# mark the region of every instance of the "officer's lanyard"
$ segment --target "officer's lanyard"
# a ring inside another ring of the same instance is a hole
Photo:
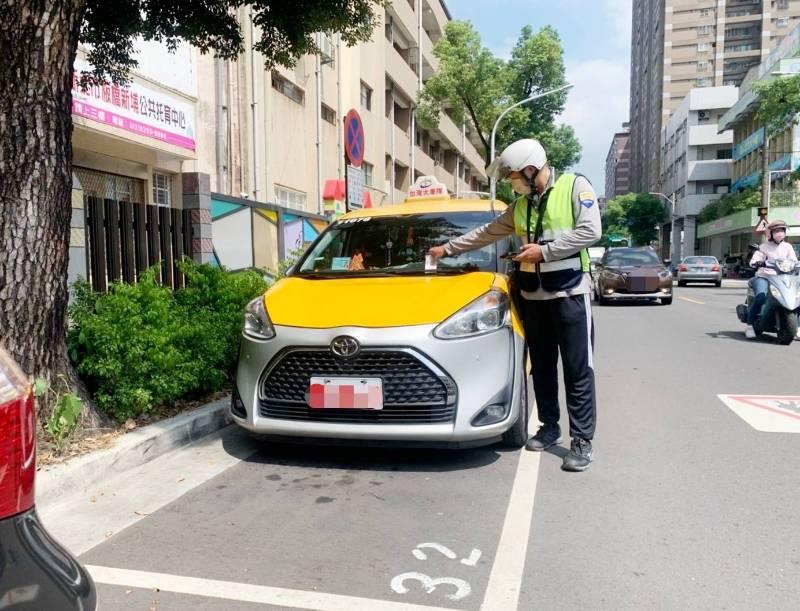
[[[542,196],[539,207],[539,214],[535,230],[535,239],[534,243],[538,243],[543,231],[543,220],[551,189],[548,189]],[[526,229],[528,244],[532,243],[530,229],[530,223],[532,212],[531,207],[532,209],[531,201],[527,200],[527,210]]]

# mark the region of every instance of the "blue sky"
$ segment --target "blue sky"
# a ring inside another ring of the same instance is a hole
[[[501,57],[508,57],[522,27],[527,24],[536,30],[548,24],[555,27],[562,39],[568,81],[573,84],[561,121],[573,126],[583,147],[583,156],[575,169],[588,176],[599,195],[603,195],[605,180],[605,160],[613,134],[628,117],[631,11],[631,0],[445,0],[453,18],[471,21],[481,35],[484,45]]]

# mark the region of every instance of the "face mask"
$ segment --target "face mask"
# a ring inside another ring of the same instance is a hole
[[[773,239],[776,243],[780,243],[784,240],[785,236],[785,231],[777,231],[772,233],[772,237]]]
[[[532,191],[531,187],[525,179],[521,178],[515,178],[511,180],[512,188],[514,191],[522,195],[529,195]]]

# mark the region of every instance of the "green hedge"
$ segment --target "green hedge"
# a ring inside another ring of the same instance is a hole
[[[93,292],[86,282],[73,284],[74,299],[69,311],[72,324],[68,337],[70,357],[91,391],[98,406],[121,422],[183,398],[194,398],[220,389],[231,376],[236,361],[243,310],[248,301],[265,291],[268,286],[259,272],[249,271],[232,273],[215,267],[184,262],[182,268],[187,277],[187,287],[174,292],[155,283],[155,270],[148,271],[137,284],[114,284],[108,293],[100,295]]]
[[[697,219],[700,224],[710,222],[740,211],[760,206],[761,202],[761,192],[759,188],[750,187],[741,191],[726,194],[718,200],[712,202],[703,208],[698,215]]]

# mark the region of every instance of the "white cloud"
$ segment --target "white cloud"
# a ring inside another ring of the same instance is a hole
[[[575,169],[588,176],[599,195],[603,193],[605,182],[605,160],[614,133],[620,129],[623,122],[628,120],[629,108],[629,63],[623,59],[615,61],[598,59],[566,64],[567,80],[575,86],[570,91],[564,113],[560,116],[563,122],[573,127],[582,146],[582,158]]]
[[[615,46],[619,48],[629,48],[631,39],[632,19],[632,0],[605,0],[605,4],[607,11],[612,17],[612,22],[614,30],[614,38]]]

